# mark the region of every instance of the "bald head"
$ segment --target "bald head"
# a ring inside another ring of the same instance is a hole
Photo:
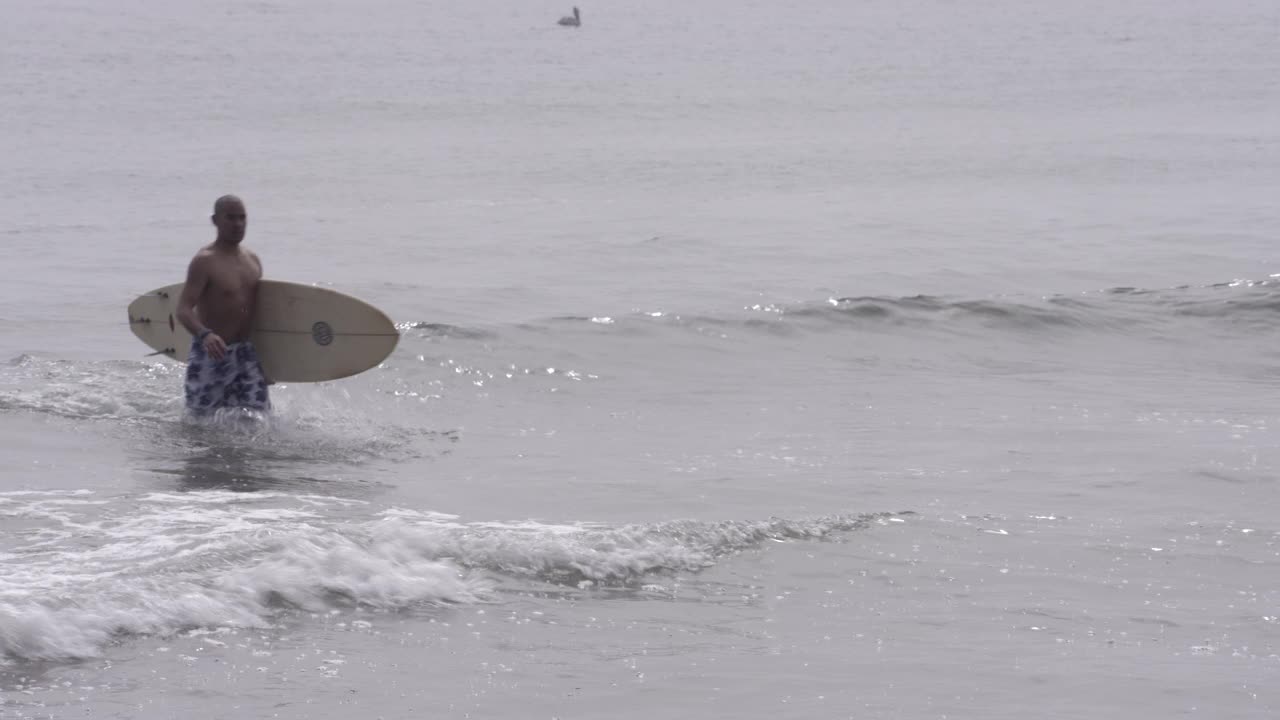
[[[235,195],[224,195],[216,200],[214,204],[214,211],[211,219],[218,231],[216,243],[230,246],[237,246],[243,239],[247,225],[247,215],[243,201]]]
[[[226,208],[233,207],[243,208],[245,203],[237,196],[233,194],[228,194],[220,197],[215,201],[213,210],[215,215]]]

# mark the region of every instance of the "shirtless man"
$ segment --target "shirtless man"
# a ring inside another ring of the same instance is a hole
[[[240,246],[248,223],[244,204],[237,196],[227,195],[216,200],[211,220],[217,229],[216,241],[197,252],[189,265],[187,277],[178,305],[177,318],[193,336],[185,386],[187,409],[201,416],[221,408],[240,407],[263,411],[270,410],[266,378],[254,348],[249,339],[258,286],[262,276],[262,265],[256,254]]]

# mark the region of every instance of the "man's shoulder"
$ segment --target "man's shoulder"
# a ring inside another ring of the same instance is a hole
[[[192,263],[208,263],[214,256],[214,250],[212,246],[205,246],[196,251],[192,259]]]
[[[210,267],[214,260],[212,251],[210,247],[202,247],[193,256],[189,264],[190,269],[195,270],[204,270]]]
[[[259,272],[262,272],[262,263],[257,253],[247,248],[242,248],[245,255],[247,257],[257,266]]]

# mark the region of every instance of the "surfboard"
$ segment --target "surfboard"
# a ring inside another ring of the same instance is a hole
[[[319,382],[349,377],[379,365],[396,347],[400,336],[391,320],[379,309],[361,300],[330,289],[288,282],[263,280],[259,287],[251,337],[268,378],[276,382]],[[133,300],[127,307],[130,326],[135,335],[158,354],[180,362],[186,361],[192,337],[176,318],[177,305],[184,283],[178,283],[153,290]]]

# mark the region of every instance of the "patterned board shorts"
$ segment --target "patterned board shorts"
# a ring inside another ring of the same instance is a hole
[[[194,338],[189,355],[185,386],[186,409],[197,415],[204,415],[223,408],[243,408],[268,412],[271,407],[268,391],[269,382],[266,378],[254,346],[248,341],[228,345],[226,356],[217,362],[210,358],[199,340]]]

